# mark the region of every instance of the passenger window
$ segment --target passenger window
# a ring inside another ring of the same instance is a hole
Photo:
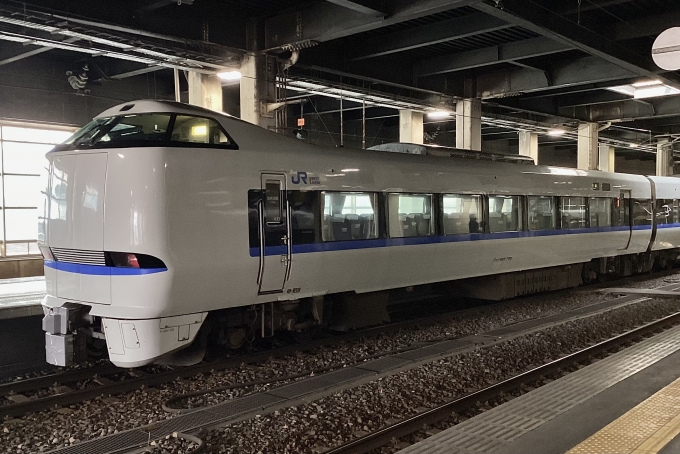
[[[318,218],[315,214],[319,212],[318,208],[318,193],[310,191],[289,191],[288,198],[291,210],[291,231],[293,244],[310,244],[317,242]]]
[[[656,204],[655,216],[657,225],[660,224],[669,224],[673,223],[673,199],[657,199]]]
[[[389,229],[390,237],[395,238],[408,237],[429,236],[434,234],[434,223],[432,217],[432,194],[389,194],[388,198],[389,210]]]
[[[611,212],[612,214],[611,203],[611,198],[590,198],[589,202],[590,216],[590,227],[607,227],[612,225]]]
[[[323,211],[322,236],[323,241],[342,241],[378,238],[377,194],[371,193],[343,192],[322,192]]]
[[[509,196],[491,195],[489,198],[489,232],[493,233],[497,232],[516,231],[520,231],[520,220],[519,196]]]
[[[633,199],[632,202],[632,212],[633,224],[634,226],[641,225],[651,225],[652,221],[651,200]]]
[[[528,214],[529,230],[535,231],[540,230],[550,230],[556,228],[556,210],[554,198],[549,196],[528,196]]]
[[[586,213],[586,199],[583,197],[560,197],[561,228],[566,229],[572,229],[583,228],[588,227]]]
[[[444,195],[442,207],[443,211],[443,219],[444,235],[479,233],[483,232],[482,205],[482,195]]]
[[[171,142],[183,142],[196,144],[219,145],[225,146],[231,144],[229,139],[220,125],[214,119],[200,117],[181,115],[177,115],[172,131],[171,138]]]

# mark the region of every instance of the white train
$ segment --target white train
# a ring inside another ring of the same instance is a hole
[[[267,131],[227,115],[175,102],[137,101],[110,108],[48,154],[49,174],[39,242],[44,257],[47,292],[44,301],[47,361],[66,366],[79,357],[88,339],[105,339],[110,360],[118,366],[133,367],[156,361],[199,361],[208,340],[236,348],[252,335],[267,336],[278,330],[300,331],[328,321],[351,327],[383,321],[388,290],[452,281],[460,282],[459,291],[493,299],[579,284],[608,273],[628,274],[675,261],[680,243],[679,183],[677,179],[452,158],[447,148],[419,147],[431,155],[325,149]],[[495,285],[475,285],[481,276],[490,276]]]

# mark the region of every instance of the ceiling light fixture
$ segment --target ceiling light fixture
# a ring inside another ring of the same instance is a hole
[[[242,75],[240,71],[232,70],[233,71],[228,71],[217,73],[218,77],[223,80],[232,81],[241,79]]]
[[[447,111],[432,111],[434,112],[429,112],[427,115],[428,118],[445,118],[450,117],[452,113]]]
[[[564,135],[566,131],[564,129],[558,128],[552,128],[554,129],[549,129],[547,133],[551,136],[560,136]]]
[[[642,81],[638,82],[632,84],[632,86],[637,88],[658,85],[663,85],[662,81],[658,80],[650,80],[646,81]]]

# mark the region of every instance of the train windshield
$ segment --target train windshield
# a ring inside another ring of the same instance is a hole
[[[116,116],[96,119],[87,124],[62,144],[55,147],[54,151],[59,151],[81,149],[104,148],[139,147],[191,144],[191,146],[201,146],[225,148],[234,148],[235,146],[221,126],[213,119],[188,115],[177,115],[169,113],[145,113]]]

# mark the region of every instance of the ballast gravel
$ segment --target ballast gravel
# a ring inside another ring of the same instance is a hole
[[[459,317],[443,319],[439,322],[401,330],[351,342],[345,341],[310,352],[299,352],[284,358],[272,359],[256,364],[243,364],[239,367],[210,374],[199,374],[191,379],[178,380],[156,388],[144,389],[113,397],[103,397],[56,410],[44,411],[5,421],[0,426],[0,454],[43,452],[75,444],[87,440],[158,422],[175,416],[162,410],[161,404],[171,396],[230,384],[272,380],[301,372],[333,366],[340,367],[362,361],[369,357],[445,338],[462,337],[487,331],[503,326],[592,304],[610,298],[580,289],[568,291],[538,295],[468,311]],[[402,410],[385,418],[399,417],[418,407],[419,397],[437,393],[441,395],[457,395],[456,383],[468,380],[466,388],[475,387],[474,378],[474,361],[461,360],[458,370],[461,376],[452,381],[445,380],[429,391],[425,389],[408,391],[400,396],[405,399],[412,393],[417,398],[410,404],[404,403]],[[193,403],[196,405],[212,404],[283,384],[269,383],[264,385],[209,394]],[[319,413],[310,408],[299,420],[292,420],[275,430],[264,432],[277,439],[296,433],[291,427],[306,427],[307,421],[319,421]],[[367,417],[365,423],[348,421],[345,428],[325,436],[331,444],[359,430],[369,429],[385,421]],[[489,369],[489,374],[502,373],[508,368],[517,369],[526,362],[524,352],[517,358],[501,355],[504,350],[498,350],[497,367]],[[400,383],[399,377],[378,381],[378,396],[369,398],[358,387],[354,398],[347,397],[348,402],[358,399],[370,409],[372,399],[381,397],[387,384]],[[258,420],[248,422],[252,431],[242,433],[247,446],[269,446],[266,438],[259,439],[255,428],[268,426]],[[287,446],[288,452],[301,452],[297,448],[310,445],[305,436],[316,443],[327,443],[322,436],[300,434],[292,435],[294,447]],[[671,283],[680,283],[680,274],[644,281],[643,287],[654,287]],[[636,314],[637,308],[658,305],[661,312],[672,307],[668,302],[640,303],[626,312]],[[446,393],[439,389],[444,383],[454,391]],[[228,451],[228,442],[216,452],[238,452]],[[575,333],[568,343],[580,339],[581,334]],[[336,411],[340,420],[345,409],[337,407]],[[312,429],[315,434],[323,434],[323,430]],[[424,374],[436,373],[437,369]],[[522,364],[513,364],[517,359]],[[324,416],[324,421],[333,417]],[[536,359],[536,366],[542,360]]]
[[[540,365],[569,353],[606,339],[613,335],[677,311],[677,303],[668,301],[648,301],[633,307],[627,307],[588,318],[567,323],[536,334],[523,336],[491,347],[446,358],[319,399],[309,404],[293,407],[220,428],[201,435],[207,446],[207,452],[212,454],[259,453],[317,453],[415,414]]]

